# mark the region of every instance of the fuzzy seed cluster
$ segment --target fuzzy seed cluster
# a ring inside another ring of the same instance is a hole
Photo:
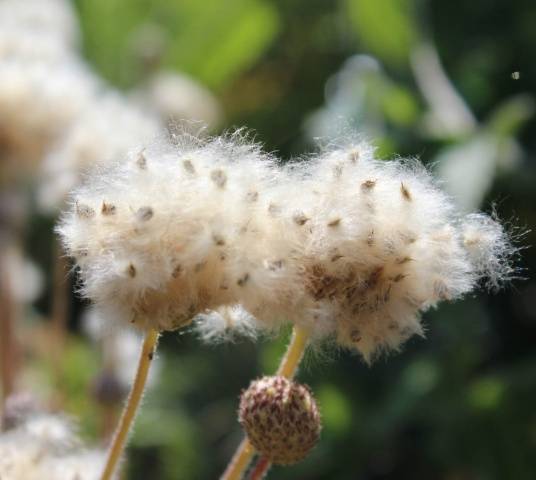
[[[37,198],[39,207],[48,213],[57,211],[63,205],[68,192],[78,184],[83,173],[89,168],[125,156],[130,149],[156,135],[165,128],[157,113],[149,106],[141,107],[133,100],[107,85],[82,59],[79,50],[79,25],[70,0],[0,0],[0,119],[0,148],[3,158],[1,167],[4,178],[38,177],[39,183]]]
[[[5,480],[64,480],[68,479],[87,480],[97,480],[104,465],[105,455],[104,451],[83,448],[70,422],[61,416],[38,413],[34,413],[24,416],[11,416],[16,422],[4,422],[6,430],[0,434],[0,479]]]
[[[70,122],[88,103],[96,91],[98,82],[77,55],[79,27],[71,3],[65,0],[0,0],[0,76],[2,80],[0,87],[0,145],[7,160],[13,155],[19,169],[21,161],[32,164],[39,160],[50,143],[67,128]]]
[[[235,327],[247,332],[254,318],[258,326],[273,328],[290,321],[309,329],[316,338],[334,337],[340,345],[358,350],[367,360],[382,350],[394,349],[414,334],[421,334],[420,313],[445,300],[457,299],[485,281],[495,287],[513,275],[509,260],[513,250],[501,225],[485,214],[460,215],[448,197],[439,189],[428,171],[415,160],[379,161],[368,144],[351,139],[287,167],[280,167],[275,160],[237,134],[204,140],[181,134],[172,141],[155,143],[113,167],[95,172],[84,186],[73,193],[71,206],[58,229],[69,254],[75,258],[81,274],[82,292],[106,311],[107,318],[134,323],[141,328],[176,329],[201,314],[202,336],[213,339]],[[239,311],[224,310],[240,304]]]
[[[306,386],[293,382],[282,376],[267,376],[252,382],[248,388],[241,395],[239,411],[239,421],[246,433],[250,442],[261,455],[266,456],[273,464],[287,465],[296,463],[304,459],[316,444],[320,436],[321,424],[318,408],[315,400],[310,391]]]

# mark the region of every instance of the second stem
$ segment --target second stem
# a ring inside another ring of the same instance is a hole
[[[299,326],[294,326],[293,333],[285,354],[281,361],[278,369],[276,375],[292,379],[295,375],[308,343],[309,337],[309,331]],[[240,480],[244,472],[250,463],[255,453],[255,450],[246,437],[241,443],[220,480]]]

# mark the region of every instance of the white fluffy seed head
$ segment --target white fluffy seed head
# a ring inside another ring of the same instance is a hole
[[[38,194],[40,207],[46,210],[55,210],[63,205],[69,192],[79,184],[84,173],[89,169],[104,163],[112,163],[123,157],[137,145],[142,145],[156,136],[163,127],[154,116],[148,115],[119,93],[110,90],[97,96],[80,112],[58,140],[46,154],[42,171],[42,178]]]
[[[42,37],[55,36],[64,44],[72,47],[78,43],[79,37],[79,25],[71,2],[67,0],[1,0],[0,5],[0,30],[18,32],[19,37],[33,33]],[[35,48],[39,48],[36,44]]]
[[[177,328],[189,322],[194,316],[207,310],[234,303],[239,291],[250,291],[253,279],[249,266],[257,263],[246,256],[242,237],[251,238],[259,234],[254,232],[248,235],[248,229],[256,226],[251,223],[254,202],[247,196],[271,182],[274,169],[270,158],[261,154],[256,147],[220,138],[205,142],[192,138],[180,137],[178,145],[161,144],[133,153],[127,161],[94,177],[74,195],[72,208],[59,228],[69,253],[77,258],[84,280],[84,292],[119,317],[143,328],[149,325],[165,330]]]
[[[7,151],[15,153],[19,162],[24,159],[29,163],[39,161],[43,154],[90,102],[99,83],[82,64],[72,62],[55,66],[51,75],[51,67],[45,63],[35,62],[28,63],[20,59],[7,60],[0,63],[0,76],[2,80],[0,87],[0,143]]]
[[[8,480],[37,480],[46,478],[52,480],[64,480],[69,478],[83,480],[97,480],[104,466],[105,452],[98,450],[88,450],[83,447],[75,432],[71,423],[63,417],[45,414],[39,414],[33,413],[0,435],[0,478]]]
[[[177,144],[160,144],[134,154],[129,160],[92,176],[86,185],[74,193],[71,209],[58,227],[68,252],[76,258],[82,275],[84,293],[119,318],[130,321],[143,328],[174,329],[186,324],[196,315],[238,303],[263,326],[272,328],[289,321],[310,329],[315,337],[334,336],[341,345],[357,349],[368,360],[381,350],[397,349],[410,335],[422,333],[419,314],[443,300],[458,298],[473,289],[485,275],[493,285],[512,276],[508,258],[512,250],[500,225],[486,215],[460,216],[447,196],[439,190],[427,170],[414,160],[384,162],[374,159],[372,148],[363,142],[328,148],[306,161],[283,168],[277,167],[272,159],[237,136],[201,141],[189,136],[177,136]],[[225,331],[226,315],[201,316],[202,336],[210,339],[209,325],[217,332]]]

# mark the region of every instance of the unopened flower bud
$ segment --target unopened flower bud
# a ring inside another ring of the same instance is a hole
[[[316,402],[308,388],[303,385],[293,382],[282,376],[266,376],[251,383],[248,389],[242,393],[239,411],[239,420],[246,432],[250,442],[259,453],[269,459],[272,463],[284,465],[297,463],[305,458],[318,441],[321,428],[320,416]]]

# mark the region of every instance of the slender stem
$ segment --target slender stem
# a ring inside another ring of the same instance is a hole
[[[106,464],[101,480],[110,480],[116,468],[118,462],[125,447],[126,440],[131,426],[137,412],[147,379],[148,372],[157,342],[159,333],[151,329],[146,332],[135,378],[130,393],[129,397],[123,411],[119,424],[108,452],[108,456]]]
[[[68,300],[70,291],[68,287],[68,264],[67,260],[63,254],[62,248],[56,240],[54,247],[53,258],[54,262],[53,266],[52,289],[52,309],[51,314],[55,347],[54,358],[56,374],[59,378],[61,375],[61,358],[63,351],[67,325],[68,315]]]
[[[266,475],[271,466],[271,462],[269,460],[266,456],[261,456],[257,462],[250,476],[250,480],[262,480]]]
[[[292,337],[284,357],[283,358],[277,371],[277,375],[285,377],[289,379],[293,378],[296,372],[305,350],[309,339],[309,331],[296,325],[293,330]]]
[[[242,441],[221,478],[221,480],[241,480],[243,473],[246,469],[255,453],[256,452],[246,436]]]
[[[309,337],[309,332],[301,327],[295,326],[293,330],[292,337],[285,354],[281,362],[276,374],[290,379],[294,377],[307,345]],[[240,480],[243,476],[244,472],[250,463],[255,451],[246,436],[241,443],[225,471],[220,480]],[[270,467],[269,461],[266,470]]]
[[[3,413],[6,400],[13,391],[15,382],[16,358],[16,346],[14,318],[15,312],[15,307],[12,295],[10,289],[10,279],[8,278],[7,255],[0,255],[0,306],[1,310],[0,315],[0,362],[1,396],[0,409]]]
[[[51,331],[53,348],[51,353],[53,370],[56,384],[56,394],[54,400],[54,408],[61,408],[63,401],[63,392],[60,388],[63,382],[63,357],[65,349],[66,338],[69,309],[69,305],[68,262],[57,239],[54,243],[53,256],[52,295],[52,303],[51,316],[52,326]]]

